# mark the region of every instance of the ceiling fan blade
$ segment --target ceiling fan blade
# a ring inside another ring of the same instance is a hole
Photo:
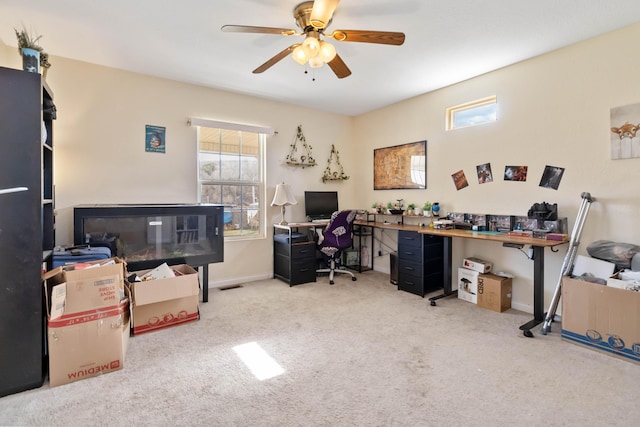
[[[299,44],[293,44],[280,52],[268,60],[263,64],[254,70],[253,71],[254,74],[262,73],[290,54]]]
[[[337,53],[334,59],[328,63],[329,67],[331,68],[338,78],[342,79],[351,75],[351,71]]]
[[[313,6],[309,20],[309,24],[318,29],[323,29],[327,27],[332,18],[334,12],[340,0],[316,0],[313,2]]]
[[[335,30],[334,32],[325,36],[331,37],[338,41],[353,42],[359,42],[383,44],[394,45],[402,45],[405,40],[405,34],[401,32],[371,31],[363,30]]]
[[[225,25],[220,28],[224,32],[249,33],[269,34],[290,35],[294,35],[298,33],[295,30],[282,28],[262,27],[255,26],[233,25]]]

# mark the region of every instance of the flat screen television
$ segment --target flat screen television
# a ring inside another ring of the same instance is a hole
[[[305,215],[309,221],[320,219],[328,219],[331,217],[332,213],[338,210],[338,195],[337,191],[305,191]]]

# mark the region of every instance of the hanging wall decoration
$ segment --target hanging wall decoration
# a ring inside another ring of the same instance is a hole
[[[343,167],[340,162],[339,156],[339,152],[334,148],[336,147],[332,144],[330,155],[327,162],[327,166],[325,169],[322,179],[323,183],[327,181],[336,180],[348,180],[349,176],[345,175]],[[335,165],[332,171],[332,163]]]
[[[374,149],[374,190],[405,189],[426,189],[426,148],[427,140],[389,147]]]
[[[632,104],[611,109],[610,115],[611,133],[610,143],[611,155],[611,159],[623,159],[640,157],[640,127],[640,104]]]
[[[298,124],[296,136],[293,143],[290,146],[290,151],[286,158],[286,163],[293,166],[300,166],[303,168],[309,166],[316,166],[316,162],[312,155],[312,149],[311,145],[307,144],[306,139],[302,131],[302,126]],[[299,155],[298,154],[298,141],[302,144],[302,148],[305,152]]]
[[[150,152],[165,153],[166,147],[165,134],[166,136],[166,128],[161,126],[145,125],[145,151]]]

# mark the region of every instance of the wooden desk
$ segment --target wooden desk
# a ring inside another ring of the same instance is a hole
[[[452,289],[452,242],[454,237],[459,238],[527,245],[531,245],[533,250],[534,274],[533,294],[534,298],[534,319],[520,326],[521,330],[526,331],[531,329],[544,320],[544,248],[550,248],[567,243],[569,241],[558,241],[524,237],[510,236],[505,233],[483,232],[455,229],[440,230],[422,226],[360,221],[354,222],[359,225],[382,229],[415,231],[419,233],[440,236],[444,237],[444,255],[446,267],[444,274],[443,294],[429,298],[431,305],[436,305],[436,300],[457,294],[457,289]]]

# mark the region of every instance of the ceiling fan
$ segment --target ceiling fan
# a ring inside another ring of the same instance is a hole
[[[301,3],[294,8],[293,13],[297,25],[301,31],[293,29],[237,25],[224,25],[221,29],[225,32],[273,34],[288,36],[305,36],[304,40],[299,43],[295,43],[281,51],[254,70],[253,73],[262,73],[290,54],[295,61],[302,65],[307,64],[312,68],[319,68],[326,62],[339,79],[351,76],[351,71],[337,53],[333,45],[321,39],[324,38],[331,38],[336,41],[343,42],[359,42],[394,45],[403,45],[405,38],[405,34],[400,32],[373,31],[367,30],[335,30],[329,33],[325,31],[331,22],[333,14],[340,0],[316,0]]]

